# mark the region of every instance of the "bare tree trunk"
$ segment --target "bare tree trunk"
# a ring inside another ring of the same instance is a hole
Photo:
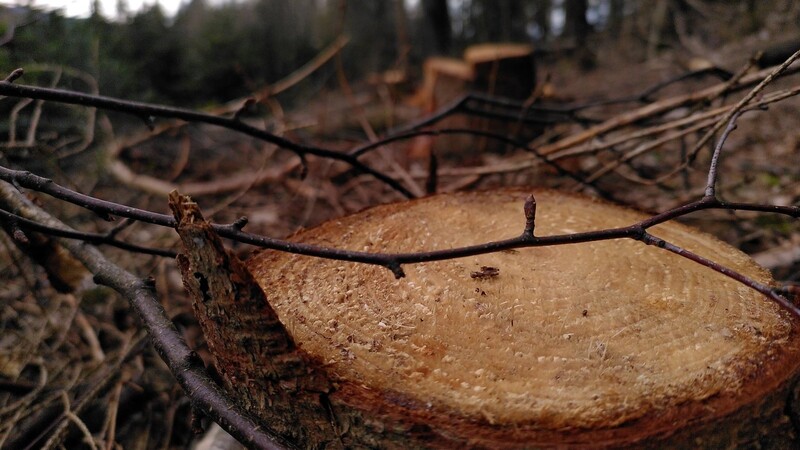
[[[662,34],[667,21],[669,0],[657,0],[651,16],[650,25],[650,31],[648,36],[647,49],[647,60],[654,58],[657,54],[662,41]]]
[[[565,31],[566,35],[574,38],[577,49],[577,54],[580,64],[584,69],[588,69],[594,66],[594,58],[591,51],[587,46],[587,41],[591,28],[586,19],[586,14],[588,6],[587,0],[566,0],[566,14]]]
[[[408,31],[408,20],[406,12],[405,1],[403,0],[395,0],[395,18],[397,42],[397,65],[399,69],[406,70],[408,63],[408,57],[411,47]]]
[[[452,39],[451,22],[447,2],[446,0],[422,0],[422,11],[431,30],[434,37],[435,54],[446,55],[451,51]]]
[[[617,38],[622,34],[623,20],[624,22],[625,0],[609,0],[609,19],[607,29],[610,36]]]
[[[539,30],[540,34],[539,38],[542,42],[546,42],[550,37],[550,0],[543,0],[536,2],[536,9],[534,13],[534,21]]]

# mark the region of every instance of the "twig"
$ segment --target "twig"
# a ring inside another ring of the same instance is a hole
[[[546,107],[535,105],[528,105],[507,99],[489,96],[480,93],[470,92],[452,101],[434,113],[391,130],[375,142],[368,142],[352,149],[347,153],[352,156],[360,156],[381,146],[391,142],[402,136],[406,136],[435,124],[452,115],[462,113],[516,122],[550,125],[559,123],[572,122],[577,120],[569,110],[556,107]],[[472,103],[496,107],[507,110],[509,112],[493,112],[469,105]],[[522,112],[526,113],[521,117]]]
[[[720,153],[723,146],[731,132],[736,129],[736,121],[742,113],[741,111],[737,111],[732,116],[727,126],[715,147],[710,164],[705,192],[705,197],[712,197],[716,196],[716,186]]]
[[[766,96],[760,101],[746,106],[739,110],[743,113],[752,110],[763,110],[770,104],[798,95],[800,92],[800,87],[794,87],[784,91],[776,92]],[[684,152],[683,162],[678,165],[669,171],[651,180],[636,180],[640,183],[650,185],[659,184],[671,178],[678,173],[683,171],[692,164],[694,158],[690,158],[688,152]],[[728,107],[729,111],[734,107]],[[630,155],[634,157],[639,155]],[[652,147],[647,148],[651,149]]]
[[[8,117],[9,124],[8,141],[6,145],[11,148],[18,146],[16,135],[17,135],[17,121],[20,111],[33,102],[33,99],[24,98],[14,105],[9,114],[9,119]]]
[[[694,147],[689,153],[688,157],[690,160],[694,159],[697,153],[713,136],[713,135],[727,123],[730,122],[731,118],[746,105],[769,84],[777,77],[781,75],[788,67],[800,57],[800,50],[798,50],[783,63],[775,69],[770,71],[766,77],[744,97],[724,116],[696,143]]]
[[[700,122],[688,127],[673,132],[656,139],[646,141],[629,152],[626,153],[617,159],[608,163],[585,178],[586,182],[593,182],[610,172],[614,170],[621,165],[630,161],[635,158],[658,148],[667,143],[710,126],[713,122],[713,119]]]
[[[511,249],[584,243],[603,240],[627,238],[639,240],[648,228],[675,218],[697,211],[711,209],[744,210],[767,212],[787,215],[795,218],[800,217],[800,206],[785,206],[724,202],[715,197],[704,197],[699,200],[669,210],[628,226],[601,230],[560,235],[530,237],[525,234],[507,239],[451,249],[410,253],[372,253],[346,250],[285,241],[244,232],[236,224],[223,225],[215,224],[211,227],[221,236],[241,242],[282,251],[337,260],[358,262],[382,266],[390,270],[398,278],[405,276],[401,265],[406,264],[443,260],[490,253]],[[26,172],[14,171],[0,166],[0,179],[17,183],[85,207],[95,212],[133,218],[164,226],[175,227],[176,223],[173,217],[97,199],[68,190],[51,181]],[[800,310],[791,310],[799,316]]]
[[[286,139],[232,118],[223,117],[185,109],[145,103],[122,100],[115,98],[63,90],[13,84],[7,81],[0,81],[0,95],[55,101],[62,103],[96,107],[126,113],[145,118],[160,117],[176,118],[189,122],[204,123],[227,128],[278,146],[300,155],[312,155],[344,162],[356,169],[371,175],[393,189],[411,199],[415,196],[398,182],[350,155],[331,150],[299,143]]]
[[[105,435],[106,445],[104,450],[112,450],[115,446],[116,440],[117,417],[120,404],[120,398],[122,390],[122,383],[120,380],[115,386],[109,401],[108,406],[107,420],[105,424],[107,427]]]
[[[346,37],[340,36],[324,50],[303,66],[277,82],[251,94],[248,98],[252,98],[258,101],[265,101],[271,96],[284,91],[290,88],[322,66],[340,51],[349,42]],[[131,147],[177,127],[183,126],[187,122],[179,121],[159,124],[153,132],[129,137],[125,141],[120,143],[119,147]],[[209,109],[204,111],[210,114],[219,115],[234,113],[239,110],[247,99],[240,98],[229,102],[219,107]]]
[[[670,98],[659,101],[611,118],[580,133],[570,136],[548,145],[542,146],[539,151],[545,156],[583,143],[597,136],[625,126],[685,105],[692,104],[714,98],[724,92],[741,89],[764,80],[768,76],[775,71],[771,69],[766,69],[761,71],[744,76],[735,86],[730,86],[726,83],[719,84],[690,94]],[[793,73],[800,69],[795,68],[791,70],[785,70],[781,73]],[[723,123],[727,123],[728,118]]]
[[[421,130],[405,133],[393,135],[385,138],[379,143],[365,145],[360,148],[365,152],[377,147],[378,145],[382,144],[411,139],[420,136],[463,135],[470,135],[488,138],[498,142],[504,143],[516,148],[522,149],[532,154],[535,158],[537,162],[546,164],[556,170],[560,175],[565,176],[575,181],[580,184],[591,188],[597,191],[606,198],[608,194],[591,183],[564,168],[552,158],[542,155],[538,149],[523,142],[503,134],[488,131],[469,129],[446,128],[448,129]],[[531,164],[520,168],[531,167],[535,164]]]
[[[269,449],[279,449],[293,446],[265,433],[255,420],[230,399],[210,378],[197,354],[190,350],[172,322],[167,317],[163,308],[154,295],[153,287],[150,283],[140,280],[107,259],[96,248],[71,240],[62,240],[62,244],[93,273],[98,283],[107,285],[121,294],[138,314],[149,334],[157,351],[185,391],[189,393],[194,405],[202,410],[241,442],[254,448]],[[6,183],[0,183],[0,197],[22,210],[27,217],[51,227],[67,229],[65,225],[28,201]]]
[[[2,81],[9,83],[12,83],[24,75],[24,71],[22,68],[18,68],[14,70]]]
[[[106,357],[96,333],[83,313],[79,310],[77,310],[73,321],[78,327],[82,336],[89,346],[91,356],[95,362],[100,362],[104,361]]]
[[[336,64],[337,77],[339,81],[339,85],[352,109],[354,109],[359,123],[370,142],[379,142],[379,147],[384,147],[367,118],[363,108],[355,101],[353,92],[344,70],[341,55],[337,55]],[[413,197],[420,197],[424,195],[424,191],[408,173],[407,171],[398,164],[394,158],[384,152],[380,154],[386,162],[400,175],[400,179],[406,182],[409,190]]]
[[[25,144],[27,146],[33,146],[35,141],[36,134],[43,107],[44,101],[39,100],[34,103],[34,109],[30,117],[28,128],[26,135]],[[56,70],[50,85],[51,88],[55,88],[60,80],[63,72],[60,68]]]
[[[652,235],[648,233],[644,233],[641,240],[647,244],[659,247],[700,264],[737,281],[751,288],[764,295],[781,306],[788,311],[800,319],[800,308],[779,294],[776,289],[758,282],[748,277],[708,259]]]
[[[687,73],[658,84],[636,95],[569,106],[550,106],[534,105],[475,92],[468,93],[452,101],[433,114],[391,130],[380,140],[390,139],[398,135],[428,127],[458,112],[516,122],[539,124],[551,124],[572,122],[591,123],[597,121],[577,115],[581,110],[613,104],[636,102],[649,102],[651,96],[661,89],[671,84],[710,73],[726,81],[727,85],[717,85],[707,92],[710,98],[734,87],[733,82],[738,81],[740,76],[744,75],[744,70],[734,76],[728,72],[717,68],[711,68]],[[377,147],[377,145],[365,144],[350,150],[349,155],[360,155]],[[734,88],[740,89],[759,80],[759,76],[752,76]],[[494,106],[510,112],[494,112],[483,109],[483,106]],[[482,107],[470,106],[475,102]]]
[[[115,239],[113,234],[103,234],[80,232],[50,227],[9,212],[0,207],[0,216],[4,221],[15,222],[22,227],[54,236],[85,241],[96,245],[99,244],[107,245],[137,253],[148,254],[167,257],[175,257],[177,253],[173,251],[169,250],[140,246],[135,244],[131,244]]]
[[[734,107],[731,105],[725,105],[716,108],[664,123],[609,138],[600,143],[591,142],[588,146],[567,148],[547,155],[549,160],[555,161],[565,158],[597,153],[602,150],[617,146],[626,142],[647,137],[676,128],[694,124],[698,122],[717,118]],[[768,105],[796,95],[800,92],[800,88],[795,87],[790,89],[775,92],[768,95],[758,102],[747,106],[744,110],[762,108]]]
[[[97,446],[91,433],[85,424],[71,409],[70,403],[66,392],[62,391],[61,399],[64,407],[64,414],[67,419],[74,424],[80,430],[84,437],[83,439],[92,450],[98,450]],[[59,438],[58,434],[54,434],[49,441],[45,444],[44,449],[49,450],[54,448],[59,445]]]
[[[735,106],[725,106],[709,111],[612,139],[599,145],[593,145],[587,148],[571,148],[549,155],[547,159],[553,161],[568,157],[574,157],[579,155],[595,153],[635,138],[639,138],[688,124],[692,124],[690,126],[653,140],[647,141],[614,161],[608,163],[583,180],[588,183],[592,183],[621,165],[629,161],[659,147],[668,142],[687,135],[692,132],[701,130],[717,122],[717,117],[724,112],[733,110]],[[758,102],[743,107],[740,112],[763,109],[768,105],[796,95],[800,92],[800,87],[795,87],[790,89],[773,93]],[[667,173],[653,180],[639,179],[634,181],[644,184],[659,184],[667,180],[690,165],[692,161],[688,157],[684,157],[681,163]]]
[[[49,375],[46,366],[40,362],[38,362],[31,365],[38,371],[38,377],[35,384],[26,385],[24,388],[28,390],[23,397],[0,408],[0,418],[2,418],[4,422],[9,419],[6,417],[9,412],[26,410],[25,406],[33,402],[38,394],[44,389],[48,381]],[[0,439],[0,448],[3,448],[2,443],[3,439]]]
[[[44,448],[49,448],[49,443],[59,444],[64,434],[70,421],[68,414],[70,411],[77,416],[81,414],[91,405],[92,401],[98,398],[119,376],[119,370],[127,355],[138,347],[142,340],[141,336],[135,343],[130,345],[113,363],[106,366],[98,375],[93,378],[86,389],[77,396],[70,408],[63,412],[41,433],[25,448],[40,448],[35,447],[41,440],[50,435]],[[20,206],[24,206],[24,198],[9,199],[6,194],[8,194],[6,186],[0,184],[0,192],[5,199],[10,201],[21,200]],[[46,215],[37,218],[46,220],[50,216],[40,210],[37,211]],[[66,391],[71,386],[65,386],[59,395],[66,395]],[[67,241],[65,247],[72,245]],[[33,214],[37,214],[36,210]]]

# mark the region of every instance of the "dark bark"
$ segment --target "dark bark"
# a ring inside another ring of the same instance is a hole
[[[625,3],[625,0],[610,0],[609,5],[609,18],[607,26],[608,34],[614,37],[619,37],[623,27]]]
[[[444,55],[450,52],[452,44],[452,32],[450,16],[446,0],[421,0],[422,12],[431,31],[434,39],[434,43],[435,53]]]
[[[533,17],[535,23],[539,31],[539,36],[537,36],[539,41],[544,42],[548,40],[551,34],[550,19],[550,12],[551,10],[549,1],[540,1],[536,3],[536,8]]]
[[[587,46],[588,37],[591,31],[591,28],[586,19],[586,14],[588,6],[587,0],[566,0],[565,4],[566,8],[565,36],[574,38],[577,49],[577,54],[579,62],[582,68],[589,69],[594,66],[594,57],[591,51]]]

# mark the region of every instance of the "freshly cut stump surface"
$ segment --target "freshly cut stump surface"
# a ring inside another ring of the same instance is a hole
[[[788,442],[795,438],[787,413],[800,359],[796,320],[764,296],[729,278],[669,252],[629,239],[511,250],[485,255],[403,266],[407,277],[397,280],[385,268],[265,251],[247,263],[297,345],[319,362],[353,407],[376,411],[375,420],[415,420],[432,429],[437,441],[489,447],[518,446],[718,445],[769,444],[777,432]],[[439,196],[374,208],[295,234],[295,241],[369,252],[431,251],[518,236],[524,227],[523,201],[530,191],[502,190]],[[630,225],[646,217],[641,213],[573,195],[537,190],[536,236],[557,235]],[[675,222],[649,229],[652,234],[764,283],[772,284],[770,276],[743,253],[706,234]]]

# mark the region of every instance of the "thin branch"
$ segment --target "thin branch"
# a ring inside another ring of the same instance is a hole
[[[398,137],[411,135],[415,132],[435,124],[452,115],[463,113],[477,116],[494,118],[514,122],[522,122],[528,124],[550,125],[585,120],[575,116],[570,110],[552,106],[527,105],[523,103],[512,100],[474,92],[470,92],[452,101],[434,113],[391,130],[377,141],[365,143],[350,150],[348,154],[352,156],[360,156],[385,144],[395,141]],[[479,107],[471,106],[471,103],[492,106],[507,110],[509,112],[493,112]],[[520,112],[524,114],[520,118]]]
[[[608,132],[678,108],[683,106],[707,101],[724,93],[742,89],[762,81],[771,74],[775,74],[774,70],[770,68],[744,76],[740,81],[733,86],[723,83],[695,92],[662,100],[656,102],[611,118],[584,131],[567,137],[556,142],[541,147],[540,150],[543,155],[549,155],[576,146]],[[796,73],[800,68],[784,69],[780,74]],[[726,118],[723,124],[730,119]],[[774,75],[770,80],[778,75]]]
[[[213,224],[212,228],[221,236],[261,247],[304,255],[384,266],[399,278],[405,276],[401,265],[406,264],[445,260],[490,253],[504,250],[533,247],[574,244],[605,240],[627,238],[641,240],[647,229],[663,222],[697,211],[709,209],[748,210],[775,213],[800,218],[800,206],[781,206],[724,202],[714,197],[704,197],[699,200],[680,206],[627,226],[607,229],[561,235],[535,236],[524,233],[517,237],[468,246],[443,250],[407,253],[373,253],[344,250],[286,241],[240,231],[241,226],[237,223],[227,225]],[[176,223],[173,217],[93,198],[67,189],[51,181],[32,174],[0,167],[0,179],[45,193],[105,215],[116,215],[174,228]]]
[[[672,78],[658,83],[646,89],[638,94],[605,100],[601,100],[577,105],[567,109],[572,112],[576,112],[592,108],[627,103],[651,103],[655,100],[651,99],[657,92],[672,85],[689,79],[701,77],[707,75],[711,75],[728,82],[736,77],[728,71],[715,67],[711,67],[688,72],[676,76]]]
[[[621,164],[641,155],[665,143],[668,139],[663,138],[648,143],[634,150],[627,154],[622,158],[609,164],[587,178],[587,181],[591,181],[616,168]],[[787,98],[795,96],[800,93],[800,87],[794,87],[784,91],[776,92],[765,96],[761,101],[747,105],[740,110],[742,113],[753,110],[764,110],[770,104],[781,101]],[[692,164],[694,158],[684,151],[683,162],[676,166],[666,173],[659,176],[653,179],[644,179],[636,180],[640,183],[649,185],[660,184],[676,175],[678,173],[683,171]],[[712,124],[704,122],[702,127],[699,123],[685,130],[699,130]],[[698,115],[698,119],[708,117],[718,116],[720,114],[709,115],[704,114]],[[734,109],[734,105],[717,109],[716,111],[722,109],[730,111]],[[589,153],[585,151],[573,151],[572,154]],[[674,133],[673,136],[681,136],[687,133]],[[554,154],[550,159],[557,159]]]
[[[504,108],[513,111],[529,111],[541,117],[542,114],[551,114],[550,119],[539,123],[548,123],[572,121],[579,122],[593,122],[594,120],[576,114],[582,110],[617,104],[637,102],[642,103],[653,103],[652,98],[654,94],[668,86],[690,79],[708,75],[712,75],[733,85],[744,74],[749,65],[735,74],[716,67],[687,72],[651,86],[638,94],[565,106],[541,105],[526,105],[525,102],[474,92],[467,94],[444,109],[445,111],[456,109],[456,105],[462,105],[472,101],[481,104]],[[404,126],[403,129],[407,130],[419,127],[418,123],[416,126]],[[438,114],[431,117],[437,120],[443,118]],[[428,122],[423,126],[432,124]],[[517,116],[515,120],[520,120]]]
[[[482,254],[515,248],[570,244],[611,239],[629,238],[651,243],[646,230],[656,224],[703,209],[741,209],[777,213],[799,218],[800,206],[783,207],[766,205],[727,203],[717,199],[712,188],[711,195],[625,227],[570,234],[539,237],[533,235],[534,211],[531,201],[526,203],[526,226],[522,235],[508,239],[453,249],[413,253],[377,253],[355,252],[284,241],[243,232],[238,225],[213,225],[216,232],[225,237],[267,248],[313,256],[379,265],[390,269],[398,277],[403,276],[402,265]],[[295,143],[238,121],[187,110],[56,90],[15,85],[3,80],[0,84],[0,94],[49,100],[100,107],[147,117],[155,116],[176,118],[226,127],[275,144],[303,156],[308,154],[343,161],[378,178],[406,195],[411,196],[404,187],[386,175],[364,166],[357,158],[370,149],[401,138],[407,138],[411,133],[394,133],[374,143],[357,148],[346,154],[326,149]],[[175,222],[172,217],[96,199],[70,190],[35,175],[0,167],[0,178],[82,206],[100,214],[125,217],[174,228]],[[755,82],[764,75],[760,72],[742,78],[734,85],[726,83],[686,96],[668,99],[611,119],[582,133],[542,148],[544,154],[551,153],[611,130],[675,108],[679,106],[708,99]],[[800,53],[798,52],[778,69],[770,71],[769,75],[741,101],[727,112],[729,118],[739,113],[760,89],[789,66]],[[432,123],[465,106],[468,100],[484,100],[479,97],[469,96],[460,99],[438,114],[406,126],[406,130]],[[709,171],[709,180],[716,179],[716,160]],[[704,265],[709,263],[682,252],[684,256]],[[419,131],[414,134],[443,134],[443,131]],[[507,102],[493,98],[495,104],[502,106]],[[514,141],[502,136],[494,136],[500,140]],[[547,162],[538,151],[533,154]],[[741,282],[734,274],[725,273]],[[472,130],[475,135],[485,134]],[[666,248],[674,252],[679,250]]]
[[[716,196],[716,186],[720,153],[723,146],[731,132],[737,128],[736,122],[742,112],[738,110],[730,119],[730,121],[716,145],[712,157],[710,164],[705,192],[705,197],[712,197]]]
[[[18,68],[14,70],[2,81],[9,83],[12,83],[18,79],[24,74],[24,70],[22,68]]]
[[[273,96],[286,90],[300,82],[322,66],[335,56],[348,44],[349,40],[348,36],[340,35],[327,47],[301,67],[277,82],[256,93],[254,96],[258,101],[262,101],[269,96]]]
[[[233,118],[223,117],[181,108],[123,100],[104,96],[87,94],[78,92],[24,85],[13,84],[7,81],[0,81],[0,95],[53,101],[63,103],[87,106],[131,114],[149,120],[154,117],[177,118],[188,122],[203,123],[223,127],[271,143],[300,155],[312,155],[344,162],[356,169],[369,174],[408,198],[414,198],[413,194],[398,182],[379,171],[363,163],[356,157],[329,149],[298,143],[278,136]]]
[[[290,88],[327,62],[347,44],[348,38],[340,35],[330,45],[311,60],[298,69],[282,79],[251,94],[248,98],[253,98],[259,102],[267,102],[273,96]],[[164,133],[172,129],[185,125],[183,121],[174,121],[170,123],[161,123],[152,133],[142,134],[127,137],[118,147],[131,147],[139,144],[153,137]],[[221,115],[235,113],[247,99],[240,98],[217,107],[205,110],[208,114]]]
[[[604,191],[589,181],[564,168],[552,158],[542,155],[537,148],[503,134],[483,130],[452,128],[444,129],[420,130],[393,135],[373,144],[369,144],[359,147],[364,152],[374,149],[381,145],[398,141],[409,140],[419,136],[461,135],[470,135],[478,137],[483,137],[521,149],[533,154],[537,161],[545,164],[556,170],[559,175],[565,176],[577,182],[598,192],[605,198],[611,198],[610,194]],[[533,166],[532,165],[520,167],[520,169],[525,168]]]
[[[212,381],[198,355],[188,347],[173,323],[169,319],[154,293],[153,283],[138,279],[109,260],[94,247],[74,240],[62,239],[61,244],[86,266],[95,276],[96,282],[109,286],[130,302],[131,306],[137,313],[151,337],[154,346],[182,387],[189,395],[194,405],[206,414],[242,443],[252,448],[267,449],[280,449],[294,446],[266,433],[258,423],[238,405],[231,400],[223,390]],[[68,227],[31,203],[7,183],[0,183],[0,198],[15,208],[21,215],[50,227],[71,231]]]
[[[35,221],[30,220],[0,208],[0,218],[20,228],[24,228],[54,236],[79,240],[90,243],[94,245],[107,245],[136,253],[175,258],[177,254],[175,251],[163,249],[142,246],[121,241],[114,238],[115,233],[101,234],[73,231],[50,227]],[[26,239],[24,235],[18,236],[15,231],[14,239]]]
[[[28,128],[26,135],[25,144],[27,146],[33,146],[35,141],[38,125],[41,117],[44,101],[39,100],[34,103],[34,109],[30,116]],[[54,75],[50,85],[51,88],[55,88],[59,82],[63,73],[63,70],[59,68],[58,70],[54,71]]]
[[[743,108],[759,93],[776,78],[786,71],[790,65],[800,58],[800,50],[798,50],[783,63],[775,69],[770,71],[766,77],[762,80],[744,97],[722,118],[696,143],[694,147],[689,153],[689,160],[693,159],[699,150],[712,138],[715,133],[731,120],[734,115]]]
[[[585,178],[585,181],[590,183],[595,181],[624,164],[646,153],[656,149],[667,143],[695,132],[710,126],[714,123],[713,119],[696,123],[689,127],[683,128],[667,134],[655,139],[645,141],[632,150],[622,155],[615,160],[606,164]]]
[[[89,446],[91,450],[98,450],[97,445],[91,433],[85,423],[73,412],[67,395],[65,391],[62,391],[61,399],[64,407],[64,416],[80,430],[84,437],[83,441]],[[50,439],[52,440],[45,445],[45,449],[50,450],[60,444],[60,439]],[[57,438],[57,434],[52,437]]]
[[[764,284],[758,282],[744,275],[701,256],[645,232],[641,239],[646,244],[656,246],[693,261],[735,280],[751,288],[764,295],[784,308],[800,319],[800,308],[779,294],[778,290]]]
[[[341,55],[337,55],[336,62],[336,70],[340,88],[352,110],[354,110],[356,118],[362,129],[365,133],[370,142],[374,142],[379,141],[378,137],[366,116],[364,109],[355,100],[354,93],[344,70]],[[386,163],[391,167],[399,174],[399,178],[405,181],[413,198],[424,196],[424,191],[408,173],[403,167],[398,164],[394,158],[383,152],[381,155]]]

